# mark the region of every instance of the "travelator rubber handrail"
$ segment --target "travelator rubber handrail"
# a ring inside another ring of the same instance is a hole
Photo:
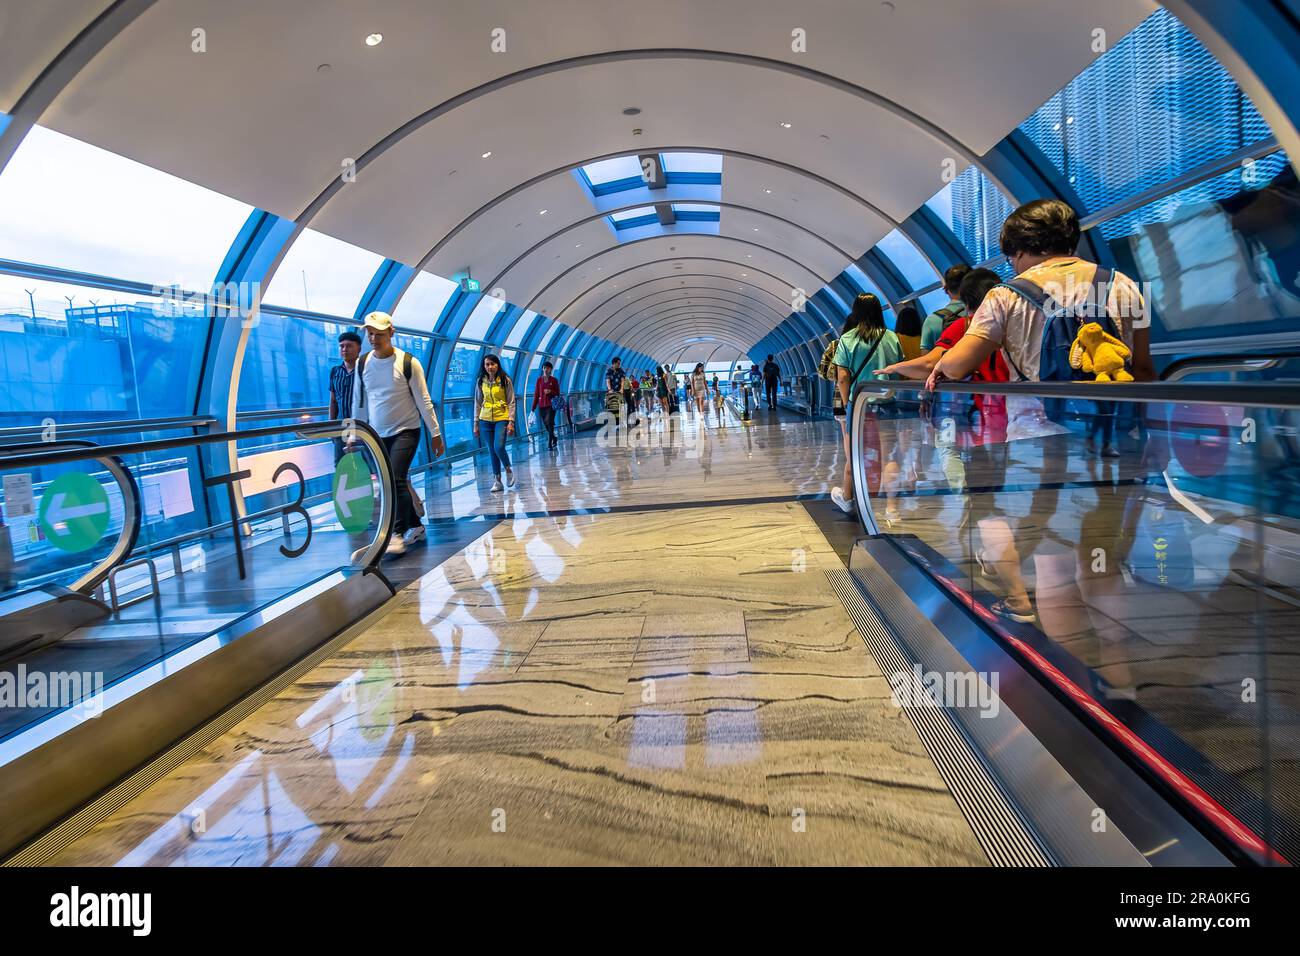
[[[122,527],[113,548],[84,574],[69,586],[69,590],[89,595],[110,575],[114,567],[129,557],[138,539],[142,525],[139,490],[133,474],[121,459],[92,442],[84,440],[69,440],[50,443],[44,442],[0,447],[0,469],[12,454],[34,448],[59,448],[94,449],[84,455],[84,459],[100,461],[117,482],[123,503]]]
[[[77,437],[105,434],[164,431],[192,428],[205,428],[216,424],[217,419],[210,416],[181,416],[175,417],[61,424],[24,426],[0,428],[0,441],[43,438],[49,428],[53,428],[56,439],[60,436]],[[51,444],[42,440],[41,445]]]
[[[940,393],[1000,395],[1052,399],[1077,399],[1093,401],[1119,401],[1139,403],[1169,403],[1226,406],[1269,407],[1284,409],[1300,409],[1300,386],[1268,383],[1209,382],[1205,383],[1147,382],[1098,383],[1085,381],[1071,382],[980,382],[946,380],[939,383],[934,391]],[[923,382],[885,380],[878,382],[861,382],[855,385],[851,395],[855,405],[859,393],[911,392],[923,395],[929,392]]]
[[[368,569],[375,569],[391,538],[394,513],[394,488],[390,463],[382,440],[367,422],[353,420],[333,420],[244,430],[105,446],[98,446],[88,442],[69,448],[65,442],[53,450],[48,444],[18,446],[16,454],[7,454],[5,449],[0,449],[0,470],[8,471],[90,460],[117,460],[122,456],[289,434],[305,439],[353,436],[369,449],[378,472],[381,486],[379,523],[375,537],[357,564]],[[230,520],[156,544],[156,548],[170,547],[230,527],[232,520],[239,524],[284,511],[277,507],[253,515],[233,516]],[[115,561],[105,566],[105,577],[119,561],[130,555],[130,547],[120,554],[122,540],[114,549]],[[136,535],[139,531],[138,492],[135,492]],[[129,468],[119,461],[121,467],[135,489],[134,479]],[[44,449],[38,452],[28,451],[35,446]]]
[[[1173,362],[1160,373],[1160,380],[1167,382],[1177,382],[1187,375],[1208,372],[1261,371],[1275,367],[1288,359],[1300,358],[1300,349],[1281,349],[1268,351],[1205,354],[1186,357]]]

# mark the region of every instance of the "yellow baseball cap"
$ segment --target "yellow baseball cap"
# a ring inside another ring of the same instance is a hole
[[[375,311],[366,315],[363,323],[365,327],[373,329],[377,331],[390,331],[393,327],[393,322],[390,315],[379,311]]]

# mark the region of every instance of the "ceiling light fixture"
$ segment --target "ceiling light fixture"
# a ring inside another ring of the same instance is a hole
[[[373,33],[366,36],[365,41],[366,45],[373,47],[381,43],[383,39],[383,35],[379,33]]]
[[[785,129],[791,129],[793,125],[787,122],[781,122],[781,127]]]
[[[772,190],[770,188],[764,190],[765,194],[771,194]]]
[[[641,114],[641,109],[636,107],[628,107],[623,110],[623,115],[628,116],[635,116]]]
[[[486,159],[492,156],[492,151],[488,151],[482,153],[482,159]]]
[[[543,215],[547,214],[548,210],[547,209],[543,209],[539,211],[539,215]]]

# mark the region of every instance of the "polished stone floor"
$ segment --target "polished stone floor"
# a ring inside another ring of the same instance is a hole
[[[338,653],[65,849],[54,863],[83,865],[790,864],[984,865],[988,861],[825,576],[841,561],[801,504],[788,498],[825,489],[839,461],[836,424],[799,421],[744,426],[726,421],[681,424],[682,442],[647,449],[607,448],[593,438],[522,463],[509,518],[403,590],[389,614]],[[452,509],[497,508],[478,475]],[[618,506],[617,513],[526,514],[547,507],[556,512]],[[743,497],[759,503],[706,506]]]
[[[668,421],[658,412],[616,440],[596,428],[562,440],[555,451],[546,451],[542,442],[518,463],[516,486],[496,495],[490,492],[493,478],[485,452],[423,477],[420,487],[431,518],[635,507],[671,502],[700,502],[807,494],[828,494],[843,463],[839,424],[831,420],[812,420],[787,411],[755,410],[752,424],[741,423],[727,406],[707,409],[703,418],[693,412]]]

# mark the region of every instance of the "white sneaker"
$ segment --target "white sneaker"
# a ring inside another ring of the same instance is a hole
[[[846,514],[851,514],[855,506],[853,501],[845,497],[842,487],[834,487],[831,492],[831,501]]]
[[[497,494],[501,493],[503,490],[503,486],[499,478],[493,481],[493,483],[490,489],[490,493]]]
[[[401,538],[405,546],[409,547],[426,540],[426,532],[425,528],[421,523],[408,529]]]
[[[507,468],[505,473],[506,475],[506,485],[512,488],[515,484],[515,477],[512,468]]]
[[[407,549],[406,544],[403,538],[394,536],[390,538],[389,543],[384,555],[389,557],[394,556],[399,556],[405,553]]]

